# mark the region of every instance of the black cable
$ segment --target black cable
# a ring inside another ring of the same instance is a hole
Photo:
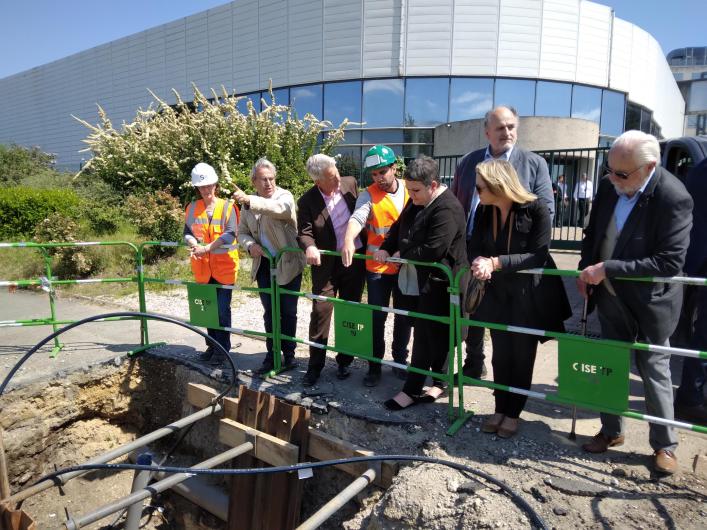
[[[192,475],[236,475],[267,474],[298,471],[302,469],[312,469],[352,463],[383,461],[404,461],[421,462],[444,465],[459,471],[470,473],[478,476],[502,489],[509,497],[517,505],[524,511],[534,525],[543,530],[549,529],[544,520],[528,503],[524,498],[509,486],[485,472],[453,461],[430,457],[410,455],[373,455],[315,462],[299,463],[294,465],[259,468],[227,469],[188,468],[172,466],[150,466],[134,464],[87,464],[68,467],[46,475],[36,482],[51,480],[63,474],[76,471],[99,470],[148,470],[153,472],[176,473],[186,473]]]
[[[161,321],[171,323],[183,327],[192,331],[206,339],[207,343],[213,346],[222,353],[228,361],[231,367],[232,376],[229,386],[211,401],[216,403],[229,393],[236,383],[237,377],[237,371],[234,362],[220,343],[199,329],[189,324],[171,317],[148,313],[125,311],[123,312],[115,312],[91,316],[69,324],[54,332],[38,343],[25,354],[11,369],[8,374],[0,385],[0,395],[1,397],[10,381],[23,364],[35,353],[43,346],[56,337],[74,328],[87,323],[107,318],[120,317],[135,317]]]

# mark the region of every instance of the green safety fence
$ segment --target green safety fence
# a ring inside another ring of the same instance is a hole
[[[574,406],[707,434],[707,427],[648,415],[627,409],[629,387],[630,351],[665,353],[707,359],[707,352],[696,350],[614,340],[593,338],[580,335],[480,321],[464,317],[457,306],[456,323],[456,348],[458,407],[455,421],[448,432],[453,435],[474,413],[464,410],[464,384],[507,391],[558,404]],[[558,340],[558,393],[542,393],[508,386],[464,376],[462,370],[462,326],[473,326],[551,338]],[[624,281],[637,281],[707,286],[707,278],[674,277],[615,278]],[[581,271],[556,269],[529,269],[517,272],[527,274],[541,274],[570,277],[578,277]],[[468,268],[458,272],[454,284],[459,288],[464,273]]]
[[[276,294],[276,289],[274,257],[263,247],[263,257],[268,260],[271,279],[271,288],[243,287],[235,285],[207,284],[201,284],[191,281],[150,277],[144,276],[144,252],[149,247],[186,247],[185,243],[155,241],[140,243],[137,255],[140,296],[140,312],[147,312],[145,285],[151,283],[159,283],[169,285],[185,286],[187,290],[190,318],[186,320],[172,315],[167,316],[198,326],[226,331],[239,335],[273,339],[273,352],[281,352],[281,340],[279,332],[279,298]],[[216,297],[216,289],[261,293],[267,293],[272,299],[272,309],[273,331],[270,333],[227,326],[220,326]],[[281,371],[281,356],[277,353],[274,357],[274,363],[273,374]],[[149,338],[146,318],[144,320],[145,330],[144,343],[149,345]],[[164,343],[154,343],[149,346],[159,345]]]
[[[455,316],[460,300],[458,286],[454,286],[454,275],[450,268],[439,263],[423,262],[390,257],[387,261],[398,264],[408,264],[420,267],[436,268],[444,273],[449,281],[448,291],[450,300],[448,316],[431,315],[419,312],[344,300],[337,298],[290,290],[277,286],[277,294],[287,294],[310,299],[332,302],[334,306],[335,346],[324,345],[295,337],[282,335],[282,338],[306,345],[332,351],[373,362],[428,376],[447,383],[448,401],[448,412],[450,420],[454,419],[453,389],[454,375],[453,363],[449,361],[446,374],[421,369],[392,361],[377,358],[372,355],[372,311],[379,311],[436,321],[449,326],[448,359],[452,359],[455,351]],[[302,252],[301,248],[287,248],[280,249],[276,257],[276,263],[288,252]],[[322,256],[341,257],[341,252],[319,250]],[[373,257],[354,253],[353,259],[369,260]]]
[[[109,278],[69,279],[59,280],[54,277],[52,271],[52,259],[49,249],[56,248],[72,248],[96,246],[128,246],[134,253],[137,260],[138,249],[133,243],[122,241],[107,241],[105,242],[70,242],[46,243],[24,242],[0,243],[0,248],[29,249],[36,249],[41,253],[44,261],[45,275],[38,279],[26,279],[10,281],[0,281],[0,286],[15,287],[40,286],[48,294],[50,310],[50,316],[43,318],[0,321],[0,327],[19,327],[45,325],[51,325],[54,331],[58,331],[58,326],[76,322],[73,320],[61,320],[57,319],[56,300],[54,286],[58,285],[104,283],[123,283],[136,282],[139,286],[138,278],[134,277],[126,278]],[[54,345],[50,354],[52,358],[57,356],[63,345],[57,337],[54,341]],[[141,341],[141,347],[130,353],[135,353],[145,349],[145,343]],[[130,320],[133,318],[122,317],[108,320]]]

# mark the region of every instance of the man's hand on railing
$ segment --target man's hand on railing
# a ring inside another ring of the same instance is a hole
[[[305,255],[307,264],[317,266],[321,265],[321,255],[319,250],[316,246],[312,245],[306,248]]]
[[[383,262],[390,257],[390,254],[385,250],[378,250],[374,252],[373,257],[374,261],[380,262],[382,263]]]
[[[342,263],[344,267],[348,267],[352,264],[353,256],[355,252],[355,248],[354,241],[346,238],[342,247],[341,252],[341,257]]]
[[[263,251],[262,247],[258,244],[257,243],[253,243],[248,249],[250,256],[254,258],[263,256]]]

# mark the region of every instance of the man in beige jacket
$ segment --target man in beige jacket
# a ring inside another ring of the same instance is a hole
[[[297,247],[297,226],[295,204],[292,193],[276,186],[276,167],[264,157],[255,163],[251,172],[251,180],[256,191],[256,195],[248,195],[241,190],[235,191],[233,198],[243,206],[238,231],[238,241],[249,253],[253,259],[251,274],[252,278],[262,290],[270,287],[270,262],[264,255],[274,256],[284,247]],[[299,291],[305,262],[304,254],[298,252],[285,252],[277,264],[275,276],[279,286],[289,290]],[[297,297],[292,295],[280,295],[280,328],[282,334],[292,337],[296,336],[297,310]],[[282,340],[283,370],[292,370],[296,366],[294,359],[296,343],[290,340]],[[260,297],[264,310],[264,324],[266,333],[272,333],[272,302],[269,293],[261,292]],[[273,368],[273,340],[269,337],[266,342],[267,352],[265,359],[258,373],[267,375]]]

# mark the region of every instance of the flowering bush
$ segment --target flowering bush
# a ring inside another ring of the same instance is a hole
[[[84,141],[93,156],[79,172],[100,178],[121,194],[127,194],[167,189],[185,203],[191,194],[190,171],[197,162],[207,162],[217,170],[223,194],[230,194],[236,185],[245,189],[250,189],[249,172],[254,162],[265,155],[278,168],[278,184],[297,196],[312,185],[305,171],[305,160],[317,150],[329,154],[342,139],[347,120],[334,129],[324,132],[332,124],[308,114],[299,120],[290,107],[276,104],[275,100],[261,112],[256,112],[251,102],[247,103],[247,113],[241,113],[237,106],[242,97],[212,91],[212,98],[207,98],[194,86],[193,102],[186,104],[175,90],[178,103],[172,107],[152,93],[155,102],[145,110],[139,109],[133,123],[124,124],[120,131],[115,128],[103,109],[99,106],[100,123],[95,126],[79,119],[91,131]]]

